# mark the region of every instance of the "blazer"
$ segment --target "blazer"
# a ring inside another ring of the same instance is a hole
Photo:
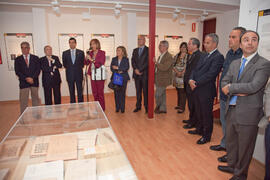
[[[142,52],[140,57],[139,55],[139,48],[136,48],[133,50],[131,62],[132,62],[133,72],[133,78],[142,78],[147,80],[148,78],[148,65],[149,49],[147,46],[144,46],[143,52]],[[135,69],[137,69],[142,73],[143,73],[142,75],[138,75],[135,73]]]
[[[60,62],[58,57],[53,55],[52,54],[52,59],[56,60],[54,62],[53,64],[52,62],[50,67],[49,64],[47,57],[45,56],[41,58],[40,59],[42,74],[42,83],[43,87],[46,87],[60,84],[61,83],[61,79],[59,71],[59,68],[62,68],[62,64]]]
[[[84,62],[85,56],[83,51],[78,49],[76,49],[76,57],[74,65],[72,62],[70,49],[69,49],[65,51],[64,51],[62,55],[63,65],[65,67],[66,71],[66,78],[68,82],[81,81],[83,80],[83,72]]]
[[[113,76],[115,72],[116,74],[118,71],[122,71],[121,75],[123,76],[123,82],[126,83],[129,79],[130,81],[129,73],[128,75],[129,65],[129,59],[125,57],[124,56],[120,63],[120,65],[118,65],[118,58],[117,56],[113,58],[112,57],[112,61],[110,67],[110,68],[112,72],[111,80],[113,80]],[[111,67],[114,66],[118,66],[118,70],[115,70]]]
[[[221,82],[221,86],[223,87],[230,84],[228,97],[226,107],[225,113],[228,113],[229,103],[231,96],[239,93],[243,94],[247,94],[247,96],[238,96],[235,109],[236,113],[235,115],[238,123],[244,125],[258,125],[259,121],[263,116],[263,98],[265,86],[267,82],[268,78],[270,74],[270,62],[264,58],[257,54],[256,54],[245,67],[240,77],[237,78],[239,71],[241,63],[241,59],[236,60],[232,62],[230,66],[228,71],[224,77]]]
[[[189,81],[192,70],[194,70],[195,69],[198,62],[201,57],[202,53],[199,51],[201,50],[197,50],[197,51],[190,55],[190,56],[186,63],[186,67],[184,75],[184,82],[188,84],[188,80]]]
[[[30,86],[38,87],[39,85],[39,81],[38,77],[40,73],[40,62],[38,56],[37,56],[30,54],[30,63],[28,68],[27,65],[23,56],[23,55],[17,57],[14,64],[15,72],[19,79],[19,85],[20,89],[27,88],[32,87]],[[33,79],[34,83],[33,84],[29,84],[25,79],[28,77],[34,78]]]
[[[270,118],[270,83],[268,82],[265,88],[264,97],[264,114],[268,120],[269,116]]]
[[[95,65],[95,68],[98,68],[105,64],[105,58],[106,60],[105,55],[105,51],[99,50],[97,51],[99,52],[97,52],[94,65]],[[86,65],[89,65],[88,72],[89,75],[91,75],[91,70],[92,62],[90,60],[86,60]],[[89,55],[93,58],[93,51],[90,51]]]
[[[217,50],[216,50],[209,56],[206,54],[202,55],[196,67],[192,72],[189,78],[196,81],[196,86],[197,86],[194,91],[194,92],[198,93],[199,97],[204,98],[212,98],[217,96],[216,91],[216,79],[217,75],[221,72],[222,66],[224,62],[224,56]]]
[[[157,86],[166,87],[172,84],[172,71],[174,63],[174,60],[172,56],[169,52],[166,52],[163,56],[159,63],[156,63],[155,68],[155,82]]]

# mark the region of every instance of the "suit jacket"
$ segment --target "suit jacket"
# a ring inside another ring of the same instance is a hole
[[[199,97],[204,98],[212,98],[216,96],[216,78],[220,71],[224,62],[224,56],[217,50],[216,49],[209,57],[208,54],[204,54],[200,59],[196,67],[192,72],[190,78],[196,81],[196,86],[197,86],[194,91],[194,92],[199,93]]]
[[[39,81],[38,77],[40,73],[40,62],[38,56],[37,56],[30,54],[29,67],[27,67],[27,65],[23,56],[24,55],[18,56],[15,60],[15,65],[14,63],[15,72],[19,79],[19,85],[20,89],[27,88],[32,87],[30,86],[38,87],[39,85]],[[34,82],[33,84],[29,84],[25,79],[28,77],[29,77],[33,78]]]
[[[105,58],[106,60],[105,55],[105,51],[99,50],[97,51],[99,52],[97,52],[94,65],[95,65],[95,68],[98,68],[105,64]],[[89,63],[88,74],[91,75],[91,70],[92,62],[90,60],[86,60],[86,64],[88,65]],[[90,55],[93,59],[93,51],[90,51]]]
[[[83,80],[83,72],[84,62],[85,56],[83,51],[78,49],[76,49],[76,57],[74,65],[72,62],[70,49],[69,49],[65,51],[64,51],[62,56],[63,64],[64,68],[65,66],[66,72],[66,78],[68,82],[81,81]]]
[[[139,78],[148,79],[148,60],[149,48],[146,46],[145,46],[142,53],[141,52],[141,56],[139,56],[139,48],[136,48],[133,50],[131,62],[132,62],[133,72],[133,78]],[[142,73],[144,74],[140,75],[135,74],[135,69],[137,69]]]
[[[60,62],[58,57],[53,55],[52,54],[52,59],[56,60],[54,62],[53,64],[52,62],[50,67],[49,64],[47,57],[45,56],[41,58],[40,59],[42,74],[42,83],[44,87],[46,87],[60,84],[61,83],[61,79],[60,75],[59,70],[58,68],[62,68],[62,64]],[[55,66],[55,70],[53,70],[54,68]]]
[[[246,125],[258,125],[259,120],[263,117],[263,96],[266,83],[270,74],[270,62],[264,58],[256,54],[245,67],[239,79],[237,77],[240,69],[241,59],[236,60],[232,62],[227,73],[221,82],[221,86],[223,87],[228,84],[231,84],[229,88],[229,92],[226,107],[226,113],[227,113],[231,96],[239,93],[243,94],[247,94],[247,96],[238,96],[236,104],[236,118],[239,124]]]
[[[110,68],[113,73],[112,72],[111,80],[113,80],[113,76],[115,72],[116,74],[118,71],[122,71],[121,75],[123,76],[123,82],[126,83],[129,79],[130,81],[129,73],[128,75],[129,65],[129,59],[125,57],[124,56],[120,63],[120,65],[118,65],[118,58],[117,56],[113,58],[112,57],[112,61],[110,67]],[[111,67],[114,66],[118,66],[118,70],[115,70]]]
[[[172,56],[169,52],[166,52],[163,56],[159,63],[156,63],[155,68],[156,68],[155,73],[155,82],[157,86],[166,87],[172,84],[172,71],[174,63],[174,60]]]
[[[187,61],[186,66],[185,72],[184,75],[184,83],[187,84],[186,88],[185,86],[187,92],[191,93],[192,91],[189,85],[188,84],[188,82],[190,78],[190,76],[192,72],[196,67],[198,62],[200,59],[202,55],[203,54],[199,51],[201,50],[197,50],[197,51],[193,53]]]

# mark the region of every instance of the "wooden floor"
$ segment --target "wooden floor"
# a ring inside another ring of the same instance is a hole
[[[214,130],[211,142],[204,145],[197,145],[196,142],[200,136],[193,135],[189,135],[186,130],[182,128],[183,125],[182,120],[187,119],[188,115],[187,111],[183,114],[177,114],[174,108],[176,101],[176,94],[175,90],[167,90],[167,114],[155,115],[154,119],[148,119],[144,109],[136,114],[132,112],[135,106],[136,100],[135,96],[126,98],[126,112],[123,114],[115,112],[113,94],[106,94],[106,114],[116,135],[128,157],[137,175],[140,180],[226,180],[230,178],[230,174],[223,173],[217,170],[218,163],[217,158],[225,153],[223,152],[216,152],[209,150],[210,145],[215,145],[219,143],[222,135],[221,130],[221,125],[216,121],[214,125]],[[19,101],[10,101],[8,102],[0,102],[0,141],[8,131],[19,116]],[[264,172],[264,165],[253,159],[249,171],[249,180],[263,180]],[[68,103],[69,99],[63,97],[63,103]]]

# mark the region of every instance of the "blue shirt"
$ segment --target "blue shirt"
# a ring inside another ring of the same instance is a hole
[[[227,52],[225,60],[223,65],[223,69],[220,79],[220,83],[221,81],[224,77],[228,71],[230,65],[232,61],[242,58],[243,53],[241,49],[239,47],[235,52],[231,49]],[[221,87],[221,83],[219,84],[220,88],[220,98],[221,100],[225,101],[227,100],[227,96],[222,92]]]

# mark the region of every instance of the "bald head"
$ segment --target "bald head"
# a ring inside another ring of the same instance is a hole
[[[140,47],[145,46],[145,40],[146,42],[145,36],[141,35],[139,35],[138,38],[138,46]]]

